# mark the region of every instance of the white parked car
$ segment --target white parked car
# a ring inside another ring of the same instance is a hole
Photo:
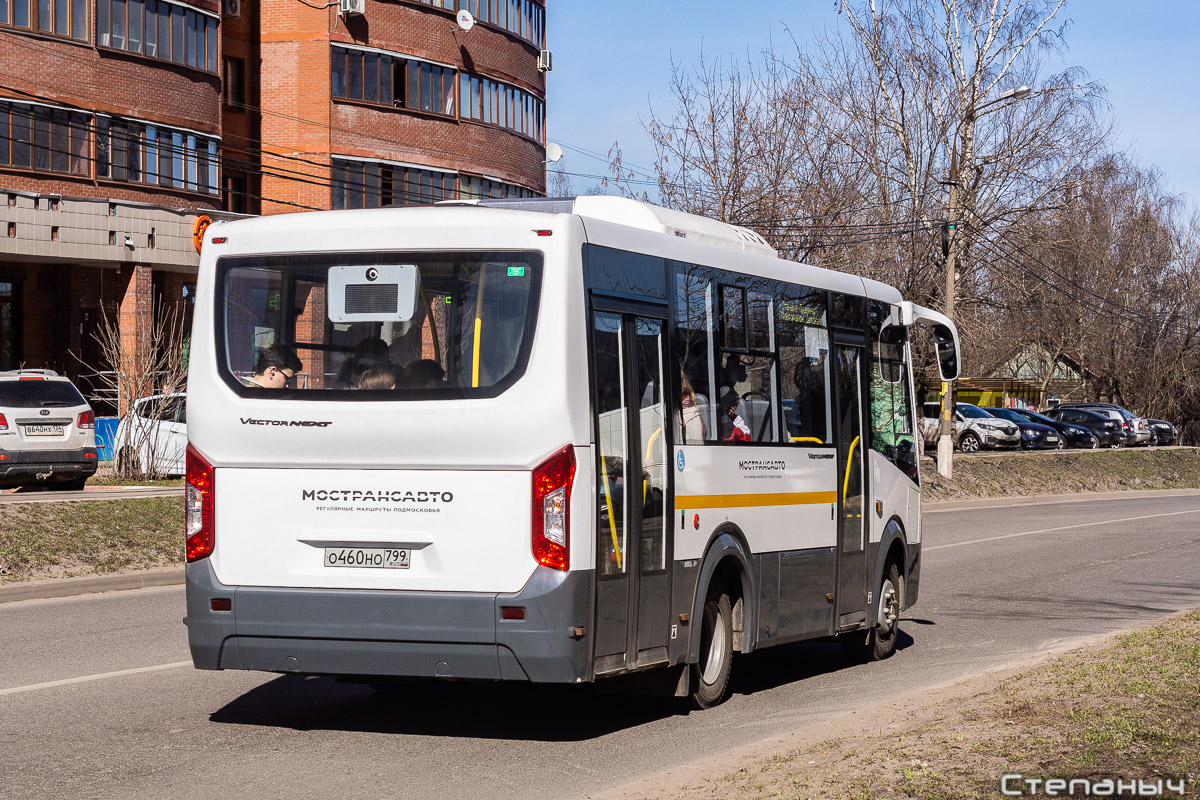
[[[112,447],[117,454],[117,466],[123,472],[148,476],[185,474],[187,438],[186,413],[186,393],[162,394],[136,400],[131,411],[120,420]]]
[[[90,406],[69,379],[50,370],[31,369],[0,372],[0,489],[23,486],[44,485],[54,490],[81,490],[89,477],[95,473],[98,461],[95,440],[95,416]]]

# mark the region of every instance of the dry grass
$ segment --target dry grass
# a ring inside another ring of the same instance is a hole
[[[183,563],[183,502],[179,497],[65,503],[13,503],[0,506],[0,583],[136,570]]]
[[[854,732],[747,764],[741,769],[659,795],[673,798],[747,800],[783,798],[966,800],[1001,797],[1000,778],[1007,773],[1039,778],[1185,780],[1190,798],[1196,796],[1200,760],[1200,611],[1110,641],[1068,653],[1044,666],[1013,677],[993,690],[957,699],[941,708],[927,708],[894,729]]]

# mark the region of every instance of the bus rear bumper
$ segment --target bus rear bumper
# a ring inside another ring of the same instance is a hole
[[[549,682],[578,682],[592,679],[587,631],[592,615],[592,572],[559,572],[539,566],[523,589],[516,594],[382,591],[230,586],[220,583],[207,559],[186,565],[187,625],[193,664],[200,669],[236,669],[315,674],[418,677]],[[524,620],[501,619],[501,608],[524,608]],[[213,599],[230,600],[231,611],[213,611]]]

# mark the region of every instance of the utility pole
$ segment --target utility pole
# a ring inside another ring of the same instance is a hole
[[[945,295],[945,315],[954,320],[956,273],[958,268],[959,230],[960,223],[958,201],[959,175],[956,151],[952,156],[949,193],[948,218],[947,222],[948,250],[946,256]],[[944,381],[939,426],[939,435],[937,447],[937,467],[939,475],[949,480],[953,478],[954,422],[954,400],[953,381]]]
[[[998,98],[967,109],[954,140],[948,184],[949,189],[945,289],[945,315],[954,322],[956,282],[962,244],[960,236],[963,223],[959,197],[960,177],[959,146],[969,179],[973,160],[975,121],[983,110],[1006,102],[1023,100],[1032,93],[1027,85],[1003,92]],[[954,421],[954,381],[943,381],[943,389],[937,451],[937,466],[939,475],[947,479],[953,479]]]

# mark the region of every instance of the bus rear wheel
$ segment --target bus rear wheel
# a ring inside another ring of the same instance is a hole
[[[691,707],[698,710],[710,708],[726,700],[730,686],[729,682],[732,664],[732,648],[733,638],[731,605],[729,597],[722,587],[715,585],[709,588],[701,619],[699,662],[691,668],[691,683],[688,702]]]

